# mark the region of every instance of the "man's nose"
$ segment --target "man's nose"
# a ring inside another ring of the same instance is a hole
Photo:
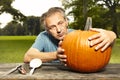
[[[60,26],[56,26],[57,33],[60,33],[61,31],[61,27]]]

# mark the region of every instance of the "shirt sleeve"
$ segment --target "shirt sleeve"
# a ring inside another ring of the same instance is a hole
[[[44,47],[44,38],[42,34],[39,34],[35,40],[35,41],[32,46],[34,48],[38,49],[39,51],[43,51]]]

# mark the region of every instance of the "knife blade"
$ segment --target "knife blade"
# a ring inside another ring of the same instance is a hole
[[[91,27],[92,29],[92,18],[90,17],[88,17],[86,23],[84,30],[86,31],[90,29]]]

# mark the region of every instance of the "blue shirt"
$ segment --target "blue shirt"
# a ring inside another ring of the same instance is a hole
[[[59,40],[56,39],[46,31],[44,31],[40,33],[37,37],[35,41],[32,46],[32,47],[37,49],[42,52],[52,52],[56,51],[58,46]],[[73,29],[68,29],[68,33],[69,32],[73,31]]]

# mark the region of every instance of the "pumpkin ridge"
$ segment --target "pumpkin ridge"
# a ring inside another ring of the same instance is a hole
[[[77,35],[75,35],[79,37],[76,37],[76,41],[75,39],[76,43],[75,45],[77,45],[75,49],[75,54],[76,54],[75,58],[76,66],[75,64],[76,69],[75,67],[76,71],[80,69],[79,68],[78,66],[82,65],[78,62],[81,62],[77,60],[79,60],[79,57],[77,56],[80,56],[80,51],[79,47],[80,41],[80,37],[82,32],[81,31],[77,31]]]
[[[77,60],[78,57],[79,56],[74,54],[77,54],[78,49],[79,48],[75,45],[77,45],[76,42],[77,40],[78,42],[78,38],[76,37],[73,38],[75,39],[71,41],[71,43],[73,46],[72,50],[73,49],[74,52],[72,53],[72,51],[69,52],[72,54],[76,56],[73,57],[71,56],[72,61],[71,59],[70,62],[71,68],[73,68],[77,69],[78,63],[77,64],[78,60],[77,62],[78,58]],[[80,32],[76,30],[76,32],[75,30],[76,35],[72,34],[74,36],[79,36],[79,34]],[[73,63],[77,63],[75,65],[71,64]],[[77,47],[75,48],[74,49],[75,46]]]

